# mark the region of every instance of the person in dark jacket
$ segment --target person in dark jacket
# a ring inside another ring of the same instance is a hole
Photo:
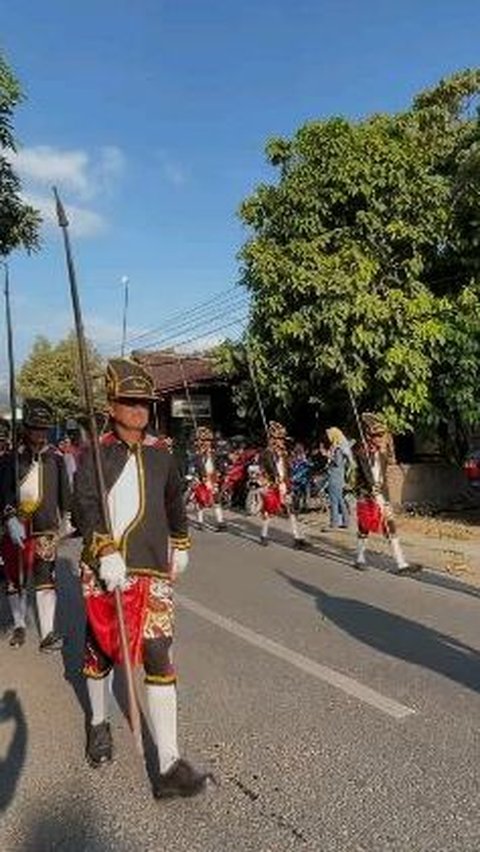
[[[108,362],[106,380],[112,429],[101,437],[100,453],[109,509],[109,527],[103,522],[91,448],[85,451],[76,474],[74,498],[75,518],[83,537],[82,580],[87,618],[84,670],[91,707],[91,717],[87,743],[87,758],[91,765],[98,766],[112,759],[112,739],[109,721],[109,711],[113,666],[121,658],[115,610],[114,589],[121,589],[132,662],[144,667],[148,707],[159,757],[160,777],[154,789],[155,797],[187,796],[202,792],[208,777],[179,756],[176,731],[177,719],[176,677],[171,653],[174,619],[173,582],[187,567],[190,544],[180,476],[174,457],[163,447],[161,439],[147,432],[150,405],[154,398],[152,379],[140,365],[128,359],[120,358]]]
[[[5,532],[2,543],[2,555],[7,583],[7,593],[14,625],[10,646],[18,648],[24,644],[26,636],[26,595],[25,584],[30,574],[33,579],[40,632],[40,651],[58,651],[62,646],[62,639],[54,628],[56,605],[55,570],[60,526],[68,517],[71,507],[71,493],[62,454],[47,442],[48,431],[54,424],[53,411],[47,403],[38,399],[26,399],[22,407],[23,437],[17,450],[17,459],[11,449],[0,459],[0,499]]]
[[[419,566],[410,566],[405,558],[398,535],[393,511],[390,501],[387,477],[387,468],[393,453],[393,445],[391,437],[381,417],[374,412],[366,412],[360,416],[365,439],[354,448],[355,467],[355,484],[354,488],[357,500],[357,544],[354,567],[363,571],[366,566],[366,546],[369,534],[382,533],[390,543],[395,565],[395,573],[402,574],[417,570]]]
[[[260,539],[261,546],[267,546],[269,542],[269,527],[271,517],[286,512],[290,520],[293,537],[293,548],[300,549],[306,546],[306,541],[299,529],[297,518],[292,509],[291,486],[291,472],[286,443],[287,439],[286,429],[282,424],[272,420],[268,425],[267,436],[267,447],[260,456],[260,466],[263,483],[261,494],[262,525]]]
[[[196,480],[193,490],[193,495],[197,510],[197,519],[199,527],[203,529],[204,521],[204,514],[206,509],[213,508],[216,521],[216,531],[221,532],[226,529],[221,499],[224,468],[223,456],[218,453],[213,434],[209,427],[201,426],[196,429],[195,441],[196,451],[193,464]]]

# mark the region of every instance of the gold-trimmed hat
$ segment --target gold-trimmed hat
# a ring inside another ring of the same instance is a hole
[[[364,412],[361,416],[361,422],[366,433],[370,436],[383,436],[388,433],[388,429],[382,418],[378,413],[370,412]]]
[[[195,436],[197,443],[212,443],[214,438],[212,430],[206,426],[199,426],[196,431]]]
[[[287,431],[285,427],[280,423],[276,421],[270,421],[268,425],[268,437],[271,439],[286,440],[287,436]]]
[[[22,418],[23,426],[27,428],[40,429],[50,429],[54,424],[55,420],[53,410],[47,402],[37,398],[28,398],[23,401],[22,412]]]
[[[133,398],[151,400],[155,399],[153,380],[148,372],[138,363],[128,358],[116,358],[108,361],[106,371],[106,390],[107,396],[110,401],[121,398]]]

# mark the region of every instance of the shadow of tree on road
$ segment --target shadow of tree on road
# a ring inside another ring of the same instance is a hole
[[[26,751],[28,736],[27,724],[21,704],[14,690],[6,690],[0,702],[0,723],[14,721],[15,727],[14,733],[7,750],[5,758],[0,759],[0,812],[6,810],[13,799],[15,795],[17,785],[22,772],[26,757]]]
[[[450,636],[411,620],[369,604],[354,599],[327,594],[319,587],[312,585],[293,577],[282,571],[277,569],[277,574],[285,579],[295,589],[313,598],[319,613],[340,629],[357,640],[383,653],[430,670],[450,679],[476,692],[480,692],[480,655],[477,650]]]

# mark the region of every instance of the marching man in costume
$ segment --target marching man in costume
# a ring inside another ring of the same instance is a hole
[[[47,435],[54,422],[53,412],[48,404],[39,399],[26,399],[23,406],[23,440],[17,451],[19,459],[15,460],[13,449],[3,456],[0,463],[0,494],[5,530],[2,545],[2,554],[7,585],[7,595],[15,627],[10,640],[11,647],[19,647],[25,643],[27,602],[25,584],[28,576],[32,574],[40,632],[40,650],[46,652],[62,649],[62,640],[54,628],[56,605],[55,574],[57,550],[61,521],[69,517],[71,498],[67,474],[62,455],[57,449],[47,443]],[[16,462],[18,466],[19,496],[16,492]]]
[[[202,426],[196,429],[196,453],[194,461],[194,466],[197,482],[193,490],[193,494],[197,509],[197,518],[199,526],[203,527],[205,510],[213,507],[218,531],[222,531],[226,529],[221,502],[221,473],[214,449],[213,433],[208,427]]]
[[[114,663],[121,659],[113,590],[121,589],[132,662],[144,667],[148,707],[159,757],[160,778],[154,792],[157,798],[194,795],[205,788],[208,776],[200,772],[180,757],[177,742],[177,710],[176,679],[171,653],[174,618],[172,583],[187,568],[189,543],[180,477],[174,460],[155,436],[147,433],[150,405],[154,398],[152,380],[146,371],[133,361],[121,358],[108,362],[106,380],[112,431],[105,433],[100,440],[100,452],[108,499],[111,533],[103,527],[100,497],[97,491],[91,452],[85,453],[77,473],[75,487],[75,515],[84,540],[82,579],[87,618],[84,670],[91,707],[91,720],[87,744],[87,759],[94,767],[112,759],[112,740],[109,722],[109,707]]]
[[[392,508],[389,499],[387,480],[387,466],[392,453],[391,437],[385,425],[377,414],[366,412],[361,417],[365,439],[356,446],[354,453],[356,464],[356,477],[355,488],[357,499],[357,546],[354,566],[359,570],[364,570],[366,566],[366,545],[369,534],[381,533],[389,540],[396,567],[396,573],[405,573],[412,570],[405,558],[398,536]]]
[[[298,549],[305,546],[305,540],[299,531],[297,518],[291,510],[290,481],[289,463],[286,444],[286,428],[281,424],[272,420],[268,426],[268,441],[267,448],[262,455],[260,462],[264,483],[262,490],[262,526],[260,542],[264,546],[268,545],[268,532],[271,517],[279,514],[283,511],[288,511],[292,530],[294,547]]]

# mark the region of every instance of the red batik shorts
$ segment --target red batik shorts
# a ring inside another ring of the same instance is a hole
[[[133,665],[144,665],[146,682],[166,684],[176,682],[175,672],[171,657],[171,646],[174,629],[174,607],[171,581],[167,578],[160,578],[148,576],[131,576],[121,594],[131,661]],[[82,584],[87,620],[86,640],[83,671],[87,677],[101,678],[108,674],[114,664],[122,662],[122,655],[116,607],[114,594],[105,591],[92,570],[88,566],[82,565]]]
[[[20,570],[24,576],[24,582],[31,574],[33,578],[33,584],[37,591],[55,587],[55,570],[58,542],[58,535],[54,533],[47,533],[32,535],[30,531],[31,527],[29,521],[24,521],[27,536],[24,542],[24,546],[21,550],[11,541],[8,531],[4,533],[0,547],[0,552],[3,562],[3,569],[7,582],[7,594],[16,593],[20,585]]]
[[[270,516],[277,515],[281,512],[283,504],[281,495],[278,486],[268,486],[263,490],[261,498],[262,500],[262,512]]]
[[[202,509],[211,508],[214,503],[214,494],[213,489],[203,482],[199,482],[194,486],[193,495],[198,508]]]
[[[358,533],[364,537],[370,534],[385,533],[385,519],[383,509],[374,498],[362,498],[357,501],[356,509]]]

